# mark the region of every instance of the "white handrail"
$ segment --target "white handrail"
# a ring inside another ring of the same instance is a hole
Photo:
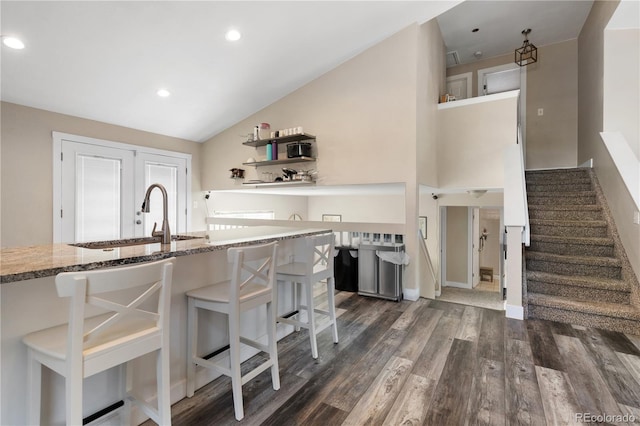
[[[430,257],[428,249],[424,240],[424,237],[419,229],[418,231],[418,238],[420,242],[419,245],[421,249],[420,251],[423,255],[423,259],[425,262],[433,282],[434,296],[439,296],[441,293],[441,289],[438,281],[436,275],[431,258]]]

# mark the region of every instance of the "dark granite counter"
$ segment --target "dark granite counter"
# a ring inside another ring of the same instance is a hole
[[[77,247],[67,244],[58,244],[0,249],[0,284],[51,276],[63,272],[85,270],[91,270],[114,266],[152,261],[175,256],[183,256],[220,250],[247,245],[259,244],[331,232],[329,229],[302,229],[282,227],[258,226],[243,228],[193,233],[187,234],[199,238],[174,241],[165,245],[159,243],[141,244],[123,247],[111,247],[94,249]]]

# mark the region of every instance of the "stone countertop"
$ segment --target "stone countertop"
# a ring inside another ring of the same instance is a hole
[[[98,269],[108,267],[158,260],[175,256],[181,256],[209,252],[247,245],[260,244],[331,232],[331,229],[304,229],[269,226],[252,227],[191,233],[186,234],[197,237],[196,239],[173,241],[169,244],[154,243],[103,249],[94,249],[75,247],[68,244],[56,244],[0,249],[0,284],[58,275],[62,272]]]

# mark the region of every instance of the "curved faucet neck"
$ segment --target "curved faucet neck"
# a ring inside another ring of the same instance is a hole
[[[162,231],[155,231],[156,226],[154,223],[154,229],[152,232],[152,236],[162,236],[162,244],[169,244],[171,241],[171,237],[169,225],[168,220],[168,195],[166,190],[164,186],[157,183],[155,183],[150,185],[147,189],[142,206],[142,211],[146,213],[150,212],[150,195],[153,189],[157,188],[161,191],[163,199],[163,216]]]

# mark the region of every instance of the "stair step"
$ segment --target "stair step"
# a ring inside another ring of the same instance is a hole
[[[596,203],[596,198],[595,191],[584,191],[562,192],[554,192],[551,191],[547,192],[540,192],[528,193],[527,196],[528,204],[533,205],[550,205],[548,204],[557,205],[592,205]]]
[[[527,297],[528,309],[528,317],[561,322],[611,330],[632,334],[640,334],[640,311],[632,305],[614,303],[578,301],[567,297],[553,296],[535,293],[529,293]]]
[[[531,219],[530,224],[531,234],[540,235],[562,236],[571,237],[607,237],[608,229],[606,221],[599,221],[595,220],[591,221],[554,220],[546,219]]]
[[[530,238],[530,245],[526,250],[533,251],[542,252],[565,255],[584,256],[614,257],[614,241],[612,238],[592,237],[572,237],[532,234]]]
[[[625,281],[605,278],[599,278],[584,276],[573,276],[561,275],[537,271],[527,271],[526,275],[527,281],[527,291],[533,293],[567,297],[577,300],[587,301],[594,300],[605,300],[611,303],[615,303],[630,304],[630,287]]]
[[[561,275],[590,276],[602,278],[621,279],[621,262],[618,258],[583,256],[571,256],[531,251],[527,251],[525,257],[527,270],[546,272]]]
[[[541,182],[543,181],[560,182],[584,179],[589,177],[588,171],[585,169],[551,169],[547,170],[525,171],[525,177],[528,182]]]
[[[546,181],[538,182],[527,182],[526,188],[528,193],[535,194],[541,192],[551,192],[555,191],[560,192],[592,191],[591,179],[585,178],[587,179],[576,179],[571,181],[551,182]]]
[[[528,205],[530,219],[568,220],[582,221],[585,220],[603,220],[602,208],[596,204],[592,205]]]

